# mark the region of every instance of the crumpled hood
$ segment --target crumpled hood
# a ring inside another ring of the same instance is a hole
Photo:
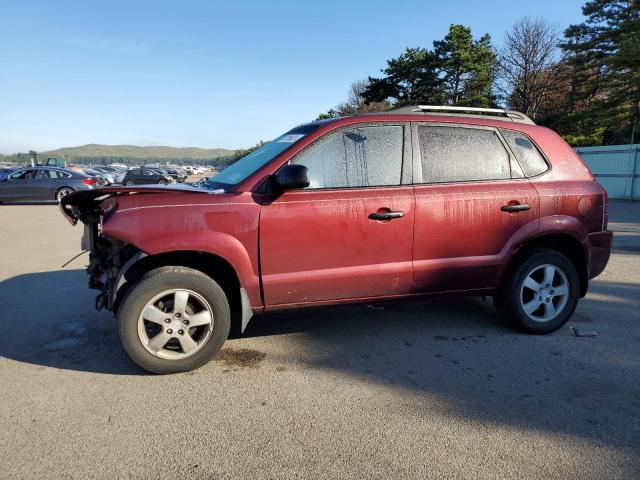
[[[171,194],[192,194],[215,195],[225,192],[221,190],[212,190],[185,184],[171,184],[169,185],[159,185],[137,186],[128,187],[126,186],[116,186],[94,189],[77,191],[64,197],[60,203],[60,208],[63,214],[72,225],[75,225],[79,219],[84,222],[87,215],[93,214],[101,212],[101,203],[110,198],[135,195],[158,194],[166,193]]]

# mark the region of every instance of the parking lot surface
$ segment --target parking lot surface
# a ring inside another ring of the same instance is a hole
[[[195,372],[170,376],[149,376],[134,366],[119,347],[113,315],[93,310],[95,292],[87,289],[83,255],[63,270],[60,266],[79,252],[81,228],[72,228],[53,205],[0,205],[0,409],[0,461],[3,478],[498,478],[561,479],[640,478],[640,204],[610,204],[610,228],[616,231],[615,248],[606,271],[594,281],[569,324],[549,336],[529,336],[514,332],[495,315],[490,299],[454,299],[309,309],[254,317],[243,338],[231,340],[215,361]]]

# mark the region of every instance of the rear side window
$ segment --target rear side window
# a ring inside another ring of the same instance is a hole
[[[69,173],[57,170],[51,170],[50,172],[51,178],[69,178],[72,176]]]
[[[329,134],[319,142],[300,154],[293,162],[308,167],[310,182],[309,189],[326,188],[339,188],[400,185],[402,172],[403,127],[396,125],[380,125],[345,129]]]
[[[537,175],[547,170],[548,166],[543,157],[535,145],[524,135],[518,132],[507,130],[500,130],[508,144],[516,156],[526,176],[529,177]]]
[[[48,179],[50,178],[50,174],[48,170],[38,169],[36,171],[35,178],[38,179]]]
[[[457,127],[435,126],[418,126],[418,134],[421,158],[423,183],[460,182],[507,179],[511,178],[510,156],[494,130]]]

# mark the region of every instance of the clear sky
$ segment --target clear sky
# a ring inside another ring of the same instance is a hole
[[[0,0],[0,152],[5,154],[32,149],[39,150],[92,143],[240,148],[249,146],[261,139],[271,139],[294,125],[310,120],[346,98],[350,82],[378,74],[387,59],[398,55],[405,47],[430,46],[434,39],[442,39],[451,23],[468,24],[476,37],[488,32],[499,46],[506,28],[523,16],[543,17],[563,28],[581,21],[581,0],[503,0],[407,1],[403,0],[337,1],[188,1],[97,0],[65,1]]]

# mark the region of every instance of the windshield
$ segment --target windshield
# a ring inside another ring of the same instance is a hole
[[[312,123],[297,127],[269,142],[233,163],[216,175],[207,179],[207,184],[213,188],[218,188],[237,184],[249,177],[250,175],[313,131],[321,125],[320,123]]]

